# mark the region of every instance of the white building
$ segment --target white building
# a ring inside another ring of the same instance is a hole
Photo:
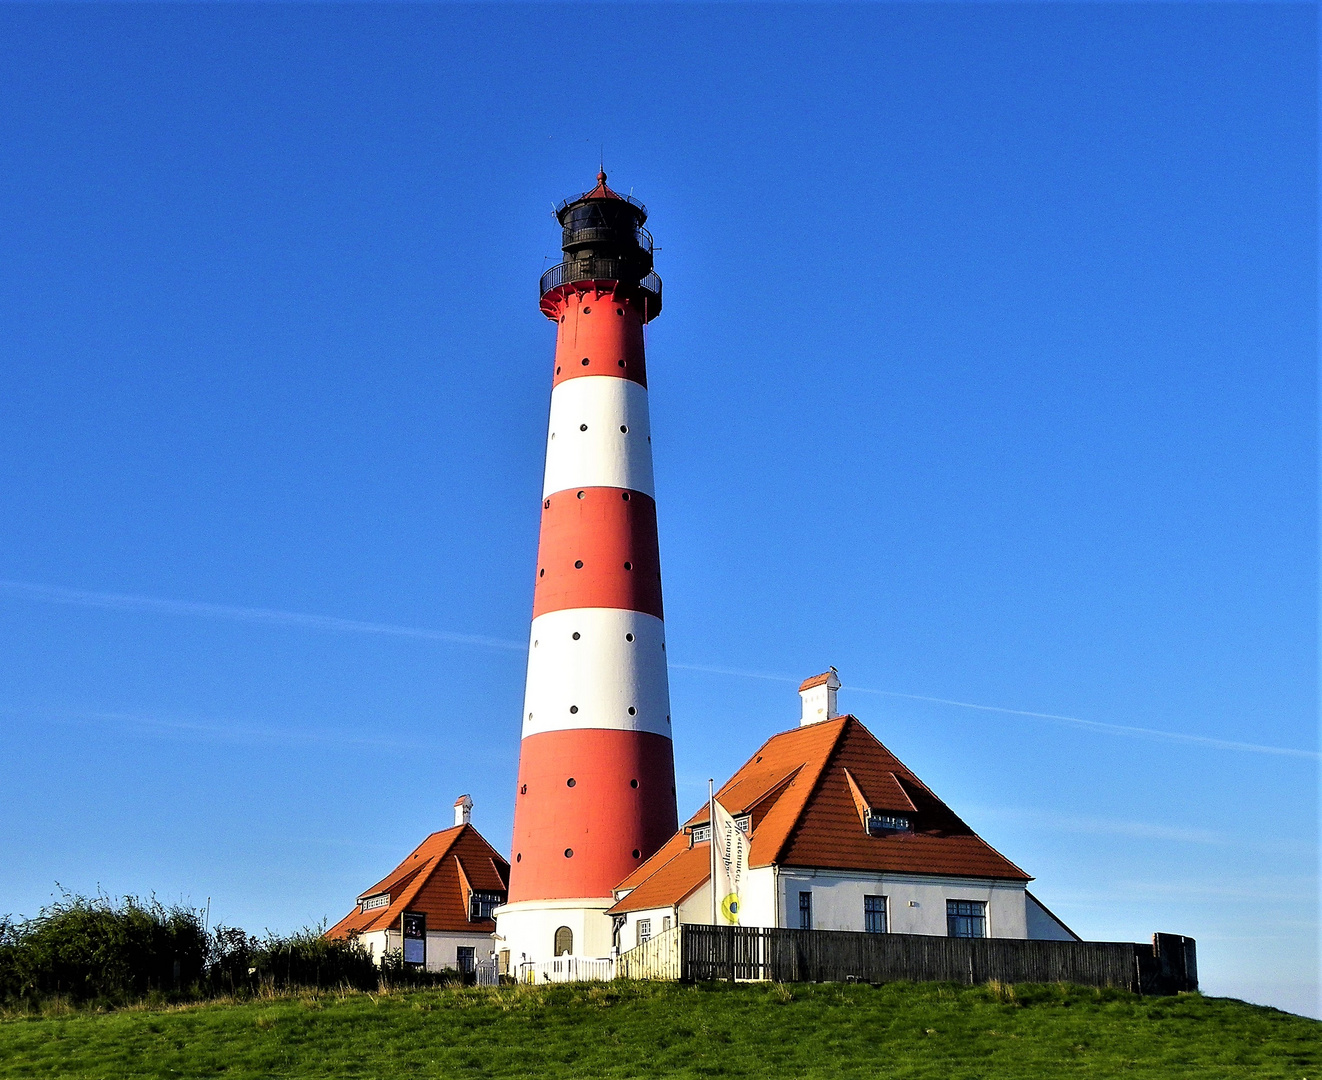
[[[399,952],[404,962],[435,971],[451,968],[472,973],[477,962],[489,960],[493,954],[494,909],[506,900],[510,865],[471,825],[472,800],[465,794],[455,802],[455,826],[431,834],[387,876],[357,897],[355,908],[327,932],[327,938],[356,938],[379,963],[388,953]]]
[[[803,713],[800,726],[770,738],[715,796],[750,839],[747,873],[739,895],[741,925],[954,936],[1080,940],[1025,888],[1031,877],[981,839],[854,717],[837,715],[835,670],[806,681],[800,689]],[[616,949],[627,950],[678,923],[713,923],[708,809],[705,805],[651,858],[617,886],[613,908]]]

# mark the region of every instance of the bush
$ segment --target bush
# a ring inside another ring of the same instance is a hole
[[[146,901],[130,896],[119,901],[103,896],[88,898],[66,893],[34,918],[17,922],[5,917],[0,923],[0,996],[7,1000],[64,997],[74,1002],[101,1001],[115,1003],[138,999],[153,993],[181,992],[201,981],[208,956],[208,936],[198,912],[179,906],[166,907],[154,899]]]
[[[135,898],[83,897],[67,893],[32,919],[20,920],[0,916],[0,1005],[32,1007],[60,998],[75,1004],[122,1004],[155,995],[173,999],[252,995],[262,989],[337,988],[378,989],[382,976],[369,956],[356,942],[324,939],[321,929],[308,929],[286,936],[253,937],[240,928],[218,925],[208,933],[202,911]]]

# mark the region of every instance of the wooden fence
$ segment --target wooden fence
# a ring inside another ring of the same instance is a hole
[[[975,984],[996,980],[1009,983],[1062,982],[1098,987],[1115,987],[1152,995],[1198,989],[1195,939],[1171,934],[1155,934],[1152,944],[965,938],[684,924],[671,930],[678,933],[678,977],[685,981],[768,979],[783,982],[846,982],[933,981]]]
[[[615,977],[638,980],[660,980],[677,981],[682,979],[681,950],[682,927],[677,925],[653,937],[648,941],[619,955],[616,962]]]

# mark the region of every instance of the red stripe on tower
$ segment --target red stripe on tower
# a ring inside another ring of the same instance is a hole
[[[514,962],[543,960],[566,951],[581,956],[606,956],[612,947],[609,908],[615,886],[674,833],[677,822],[643,328],[661,309],[661,282],[652,269],[652,246],[643,205],[609,190],[601,173],[595,189],[558,207],[565,260],[541,277],[541,310],[558,325],[515,814],[509,902],[497,912],[497,934]]]

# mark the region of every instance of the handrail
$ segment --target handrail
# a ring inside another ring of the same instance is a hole
[[[619,243],[621,230],[614,227],[596,225],[579,228],[571,231],[567,230],[567,237],[565,243],[570,244],[602,241]],[[639,225],[635,230],[637,243],[641,250],[650,254],[653,250],[653,240],[649,231]]]
[[[557,264],[542,274],[539,283],[539,296],[566,285],[581,281],[611,280],[632,282],[637,271],[636,266],[623,260],[604,258],[596,258],[588,260],[571,260]],[[637,282],[639,289],[656,297],[655,310],[659,310],[662,291],[662,281],[655,271],[651,271]]]
[[[557,217],[567,208],[584,200],[590,193],[585,193],[580,195],[564,199],[560,204],[556,206],[554,212]],[[644,218],[647,213],[645,205],[631,195],[620,195],[616,193],[611,193],[617,198],[635,207],[643,212]]]

